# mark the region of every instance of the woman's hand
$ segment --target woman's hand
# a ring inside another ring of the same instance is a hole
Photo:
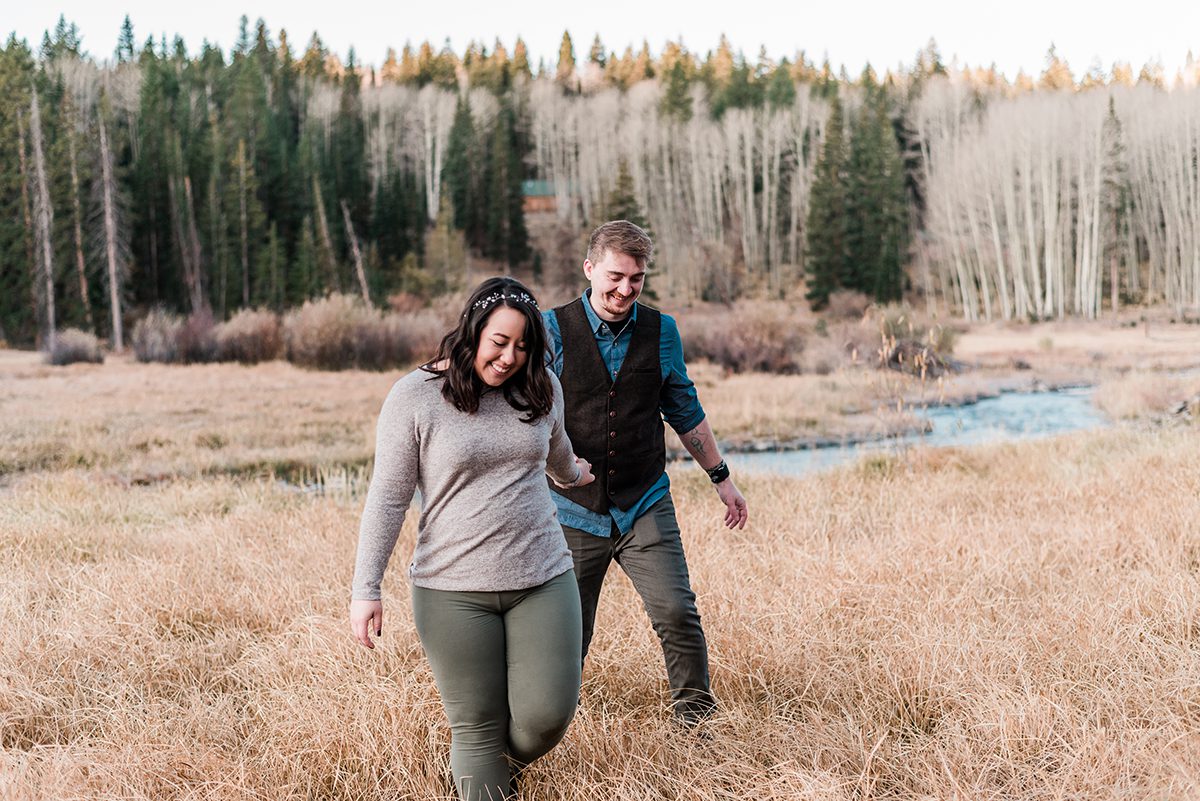
[[[571,489],[583,486],[589,484],[595,480],[595,478],[591,471],[591,464],[585,459],[578,456],[574,456],[575,463],[580,468],[580,474],[578,479],[573,483],[565,484],[561,483],[551,475],[550,477],[552,482],[561,489]]]
[[[378,600],[362,600],[356,599],[351,601],[350,610],[350,622],[353,634],[356,640],[364,646],[373,650],[375,646],[371,639],[371,633],[376,637],[381,636],[381,631],[383,612],[382,602]]]

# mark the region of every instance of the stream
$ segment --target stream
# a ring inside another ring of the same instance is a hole
[[[1092,403],[1093,387],[1084,387],[1052,391],[1009,392],[966,405],[930,407],[920,414],[931,424],[931,430],[882,440],[837,446],[785,451],[728,454],[727,460],[734,471],[799,475],[843,465],[871,453],[895,453],[916,445],[927,447],[963,446],[1032,439],[1105,426],[1109,422]]]

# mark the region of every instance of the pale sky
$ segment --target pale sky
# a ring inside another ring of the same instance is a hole
[[[1126,2],[1063,0],[851,0],[811,2],[800,0],[638,0],[502,2],[483,0],[303,3],[292,0],[205,0],[184,3],[159,0],[1,0],[0,32],[17,34],[36,47],[61,14],[79,25],[85,50],[98,59],[111,57],[124,14],[130,15],[139,45],[150,35],[182,35],[192,54],[205,38],[228,50],[236,40],[239,17],[264,18],[273,37],[285,27],[294,46],[301,51],[315,29],[329,49],[344,57],[352,45],[361,63],[379,65],[388,48],[428,40],[438,46],[447,38],[460,56],[470,40],[479,40],[491,49],[497,37],[510,49],[519,35],[525,40],[535,66],[540,56],[552,67],[564,29],[571,32],[577,60],[583,61],[597,32],[608,51],[637,50],[645,38],[656,56],[666,41],[682,39],[687,49],[700,55],[715,47],[722,33],[753,62],[762,45],[775,60],[803,49],[818,65],[825,56],[855,76],[868,61],[879,71],[913,63],[915,53],[933,36],[945,60],[983,67],[993,62],[1012,79],[1020,68],[1039,75],[1051,42],[1079,78],[1097,60],[1107,72],[1115,60],[1129,61],[1136,72],[1146,61],[1161,61],[1169,79],[1184,62],[1190,48],[1200,58],[1200,2]]]

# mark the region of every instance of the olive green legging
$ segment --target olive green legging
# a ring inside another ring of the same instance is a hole
[[[450,762],[457,791],[464,801],[499,801],[513,796],[512,772],[542,756],[561,740],[575,712],[580,688],[582,631],[579,593],[573,569],[541,585],[523,590],[499,592],[464,592],[412,587],[414,619],[419,636],[430,663],[452,731]]]

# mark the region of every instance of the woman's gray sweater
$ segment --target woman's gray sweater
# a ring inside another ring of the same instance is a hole
[[[547,471],[559,484],[573,483],[580,475],[564,426],[562,388],[555,374],[549,373],[553,388],[553,411],[530,424],[519,421],[525,414],[513,408],[498,389],[485,392],[474,415],[459,411],[441,395],[442,379],[418,369],[396,381],[384,403],[378,421],[375,461],[360,528],[352,598],[366,600],[379,600],[381,580],[415,489],[421,492],[422,508],[409,576],[414,585],[431,589],[465,591],[505,591],[534,587],[571,569],[573,564],[545,478]]]

